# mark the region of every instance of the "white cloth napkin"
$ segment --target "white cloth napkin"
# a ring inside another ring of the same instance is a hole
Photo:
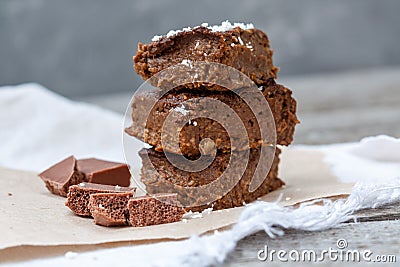
[[[295,209],[285,208],[275,203],[257,202],[246,207],[237,224],[231,230],[204,237],[193,237],[189,240],[138,246],[107,249],[78,254],[68,253],[62,257],[30,261],[30,266],[113,266],[131,264],[142,266],[205,266],[222,262],[230,251],[234,249],[238,240],[257,231],[263,230],[272,237],[284,234],[284,230],[289,228],[313,231],[321,230],[336,226],[352,217],[353,212],[362,208],[375,207],[400,200],[400,139],[384,136],[366,138],[357,143],[327,145],[323,146],[298,146],[304,149],[318,149],[326,154],[326,160],[331,166],[334,173],[345,182],[358,182],[347,201],[325,201],[325,205],[316,205],[312,202],[306,203]],[[0,88],[0,138],[3,142],[0,153],[0,166],[38,171],[71,154],[81,157],[92,156],[119,161],[123,160],[122,143],[123,119],[121,115],[87,104],[73,102],[55,94],[35,83]]]
[[[0,166],[23,170],[40,171],[68,156],[74,155],[78,158],[90,157],[94,156],[99,158],[123,162],[124,158],[122,146],[123,122],[123,115],[85,103],[75,102],[56,94],[37,84],[24,84],[17,86],[10,86],[0,87],[0,137],[2,141],[0,153]],[[135,162],[139,162],[138,156]]]

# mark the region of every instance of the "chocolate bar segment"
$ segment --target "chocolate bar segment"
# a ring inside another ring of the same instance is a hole
[[[67,196],[68,188],[72,185],[74,185],[84,181],[84,174],[77,169],[77,160],[72,156],[67,158],[56,164],[39,174],[39,177],[44,181],[47,188],[51,193],[63,196]]]
[[[181,220],[183,215],[185,212],[183,208],[179,204],[177,200],[177,194],[157,194],[153,196],[148,196],[138,197],[130,199],[128,203],[129,219],[131,226],[135,227],[139,227],[162,224],[176,222]]]
[[[85,176],[85,181],[91,183],[95,183],[109,185],[129,186],[131,176],[128,165],[126,164],[114,162],[102,160],[94,158],[84,159],[78,160],[77,165],[78,170],[82,172]]]
[[[136,56],[134,56],[134,67],[137,72],[145,81],[161,71],[177,64],[185,64],[189,65],[193,62],[213,62],[222,64],[231,67],[240,71],[246,75],[258,85],[261,85],[270,78],[277,78],[278,68],[273,65],[272,58],[273,51],[270,47],[268,36],[263,31],[249,27],[228,27],[225,31],[222,24],[220,30],[216,30],[211,27],[201,26],[171,34],[159,38],[155,38],[153,42],[146,44],[139,43]],[[218,85],[218,83],[212,78],[220,79],[224,77],[233,77],[228,73],[219,73],[220,69],[216,65],[216,69],[205,69],[206,77],[210,84],[204,89],[226,91],[227,89]],[[171,83],[179,81],[179,77],[172,77],[169,73],[166,75],[156,75],[156,86],[164,89],[171,86]],[[193,82],[184,85],[185,88],[194,89],[198,88],[202,83]],[[202,76],[199,80],[203,80]]]
[[[71,209],[76,215],[83,216],[91,216],[89,205],[89,201],[90,195],[97,193],[116,193],[129,192],[134,195],[136,191],[136,188],[130,187],[126,187],[106,185],[91,183],[79,183],[81,184],[71,186],[68,193],[67,198],[65,205]]]
[[[128,207],[127,209],[128,202],[133,196],[133,192],[129,192],[119,193],[114,192],[112,193],[98,193],[90,195],[89,204],[89,208],[95,223],[98,225],[107,226],[123,226],[128,224]]]

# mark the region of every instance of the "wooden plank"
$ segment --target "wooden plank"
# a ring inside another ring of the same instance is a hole
[[[240,241],[234,251],[227,258],[225,265],[230,266],[267,266],[281,266],[282,262],[277,261],[271,262],[268,261],[264,262],[257,260],[257,252],[267,244],[269,249],[290,251],[291,250],[297,250],[312,249],[319,253],[323,250],[331,247],[337,250],[336,243],[338,239],[345,239],[348,244],[348,249],[354,250],[356,249],[362,251],[367,249],[371,250],[374,254],[397,255],[397,263],[400,259],[399,248],[400,242],[399,238],[400,226],[400,221],[396,220],[394,221],[384,221],[357,223],[349,223],[343,224],[339,227],[321,232],[309,232],[288,230],[284,236],[272,239],[262,232],[252,235]],[[298,266],[297,262],[286,262],[284,266]],[[353,266],[354,262],[343,262],[343,266]],[[324,265],[330,265],[333,263],[325,260]]]

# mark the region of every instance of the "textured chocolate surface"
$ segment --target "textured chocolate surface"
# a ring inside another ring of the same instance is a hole
[[[114,162],[102,160],[94,158],[84,159],[78,160],[77,164],[77,168],[85,175],[85,181],[92,183],[95,183],[109,185],[130,186],[130,178],[131,176],[128,165],[121,163]]]
[[[238,27],[231,30],[219,32],[214,32],[204,27],[198,27],[189,31],[185,31],[169,37],[164,36],[160,40],[145,44],[139,43],[136,56],[134,56],[134,67],[136,71],[142,78],[146,80],[162,70],[174,65],[183,63],[187,64],[191,62],[213,62],[223,64],[234,68],[240,71],[249,77],[258,85],[262,84],[270,78],[276,78],[278,69],[273,65],[272,58],[273,51],[270,47],[268,38],[266,34],[260,30],[256,29],[248,29],[244,30]],[[159,75],[155,81],[156,85],[161,88],[165,88],[165,83],[169,88],[172,83],[179,80],[169,74],[165,75]],[[222,87],[216,86],[207,86],[207,90],[227,90]],[[202,83],[192,83],[184,85],[187,88],[196,88]],[[220,72],[215,78],[228,77]],[[215,81],[209,75],[208,80],[215,85]],[[219,70],[217,69],[209,72],[211,75]]]
[[[128,203],[129,216],[129,220],[130,224],[134,227],[139,227],[162,224],[175,222],[181,220],[183,215],[185,212],[183,208],[179,204],[176,194],[157,194],[154,196],[146,196],[134,198],[130,199]]]
[[[135,194],[137,188],[127,187],[122,187],[118,186],[106,185],[91,183],[79,183],[81,184],[71,186],[68,193],[67,198],[65,205],[71,209],[76,215],[83,216],[91,216],[91,214],[88,206],[89,204],[89,199],[91,194],[100,193],[114,193],[127,192],[131,192]]]
[[[115,192],[113,193],[96,193],[90,195],[89,204],[89,208],[95,223],[98,225],[107,226],[123,226],[128,224],[128,207],[127,209],[128,202],[133,196],[133,192]]]
[[[200,155],[199,147],[200,141],[206,138],[212,139],[220,152],[229,152],[231,149],[237,151],[245,150],[249,148],[257,148],[268,140],[261,141],[259,125],[251,109],[235,92],[218,92],[185,90],[166,94],[156,91],[136,94],[132,103],[132,125],[126,129],[127,133],[153,146],[156,151],[164,151],[179,154],[179,147],[170,144],[179,144],[181,153],[190,157]],[[296,102],[292,95],[291,90],[281,85],[276,84],[271,78],[262,88],[261,92],[268,103],[274,118],[276,133],[277,144],[288,145],[292,142],[296,124],[299,122],[296,116]],[[233,117],[227,117],[226,122],[235,129],[229,136],[224,127],[216,121],[201,115],[204,110],[199,110],[187,104],[183,105],[184,101],[193,100],[193,102],[200,101],[205,97],[223,102],[227,105],[239,116],[240,121]],[[182,106],[189,112],[199,118],[187,123],[180,131],[179,135],[167,134],[176,132],[176,127],[163,124],[173,109],[182,109]],[[249,136],[243,135],[239,127],[243,123]],[[162,132],[167,138],[168,142],[161,143]],[[155,103],[148,118],[146,111]],[[231,141],[237,141],[238,147],[231,147]],[[268,115],[260,114],[264,119],[268,121]],[[267,121],[272,129],[272,122]]]
[[[279,188],[285,184],[278,177],[278,170],[280,149],[276,148],[275,156],[271,153],[274,158],[270,170],[264,169],[268,174],[258,188],[252,192],[249,191],[249,186],[258,164],[260,168],[268,168],[267,164],[263,162],[258,163],[260,156],[260,149],[250,149],[248,164],[245,160],[236,160],[231,166],[232,177],[241,170],[245,170],[238,183],[227,193],[218,199],[206,205],[203,204],[203,199],[182,193],[171,187],[170,183],[174,185],[185,187],[197,187],[211,183],[220,176],[226,170],[231,155],[227,153],[218,153],[210,166],[203,170],[198,172],[188,172],[177,168],[170,163],[163,153],[150,149],[142,149],[139,153],[142,159],[143,165],[141,172],[141,180],[146,186],[146,191],[152,194],[164,192],[173,192],[178,193],[178,200],[182,203],[192,202],[193,206],[186,209],[197,210],[202,210],[209,207],[216,209],[220,209],[236,207],[255,200],[259,197]],[[218,189],[222,192],[223,188],[214,188],[213,190],[218,193]],[[238,152],[240,156],[245,152]],[[208,197],[208,195],[204,195],[204,199]]]
[[[72,156],[71,156],[50,167],[46,170],[39,174],[39,177],[44,181],[46,186],[49,191],[55,194],[63,196],[67,196],[69,186],[80,183],[80,182],[84,181],[84,176],[81,172],[77,170],[77,160]]]

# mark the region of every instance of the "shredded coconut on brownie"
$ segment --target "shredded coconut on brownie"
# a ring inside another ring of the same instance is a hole
[[[226,31],[231,30],[238,27],[244,30],[250,29],[254,29],[254,25],[250,23],[249,24],[241,23],[231,23],[227,20],[221,23],[221,25],[217,25],[209,26],[208,23],[203,23],[199,26],[196,26],[192,28],[190,27],[186,27],[180,30],[173,30],[169,31],[166,35],[167,38],[169,38],[176,35],[181,32],[188,32],[192,30],[200,27],[204,27],[209,29],[213,32],[222,32]],[[152,39],[152,41],[158,41],[164,36],[160,35],[155,35]]]

